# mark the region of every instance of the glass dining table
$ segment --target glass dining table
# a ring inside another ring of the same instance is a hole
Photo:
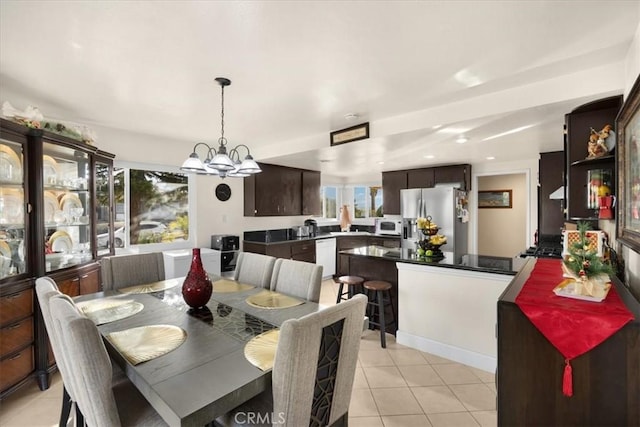
[[[142,304],[143,308],[132,315],[118,320],[98,325],[108,351],[114,361],[166,422],[172,426],[202,426],[271,387],[271,370],[263,370],[253,365],[245,356],[244,347],[252,338],[278,327],[286,320],[300,317],[321,310],[322,306],[316,303],[305,301],[286,308],[267,308],[251,303],[255,296],[263,296],[265,289],[245,286],[236,291],[215,292],[216,283],[220,278],[212,277],[214,292],[206,307],[192,310],[184,301],[181,292],[182,279],[173,279],[154,284],[158,288],[167,288],[156,292],[125,294],[118,291],[109,291],[76,297],[75,302],[80,303],[104,298],[133,300],[135,304]],[[186,338],[182,344],[170,352],[139,364],[132,364],[123,353],[107,337],[112,333],[129,329],[159,324],[180,327],[186,334]]]

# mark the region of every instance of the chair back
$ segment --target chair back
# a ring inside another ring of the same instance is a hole
[[[50,302],[51,314],[55,329],[62,340],[64,350],[63,357],[67,366],[73,366],[72,378],[77,396],[77,402],[86,420],[86,425],[94,427],[116,427],[121,425],[116,403],[112,388],[112,365],[101,336],[95,324],[77,310],[72,300],[67,295],[60,295],[52,298]]]
[[[119,288],[155,282],[165,280],[164,260],[162,252],[148,253],[105,257],[100,260],[101,266],[103,290],[119,289]]]
[[[331,425],[342,417],[348,412],[353,384],[367,299],[364,295],[356,295],[352,299],[301,318],[285,321],[281,326],[272,375],[273,411],[274,417],[281,417],[289,426],[315,425],[322,426]]]
[[[58,368],[61,374],[64,386],[72,401],[77,401],[72,379],[70,376],[71,367],[66,364],[66,359],[63,354],[64,350],[61,337],[57,334],[51,314],[50,302],[53,297],[63,295],[59,290],[54,280],[49,277],[41,277],[36,279],[35,288],[38,301],[47,333]]]
[[[234,279],[238,282],[268,289],[270,286],[271,278],[276,258],[271,256],[247,252],[240,252],[238,258],[234,275]]]
[[[317,303],[320,297],[323,267],[312,263],[286,259],[276,259],[270,285],[270,290],[302,298]]]

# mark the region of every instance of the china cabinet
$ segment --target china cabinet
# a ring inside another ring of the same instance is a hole
[[[47,275],[56,280],[62,292],[72,296],[99,291],[100,278],[99,257],[113,254],[113,155],[100,151],[92,145],[49,132],[0,119],[0,366],[2,373],[0,384],[0,398],[10,394],[35,377],[42,389],[48,388],[48,375],[56,368],[33,289],[36,278]]]

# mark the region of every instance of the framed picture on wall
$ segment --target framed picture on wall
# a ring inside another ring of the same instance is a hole
[[[617,169],[618,173],[617,210],[617,240],[640,254],[640,75],[636,80],[616,120],[617,138]]]
[[[492,190],[490,191],[478,191],[478,208],[512,208],[512,190]]]

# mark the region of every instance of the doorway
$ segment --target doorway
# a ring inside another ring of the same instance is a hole
[[[508,257],[513,257],[527,248],[528,223],[530,194],[528,174],[519,172],[496,175],[477,176],[477,191],[510,191],[511,197],[510,207],[492,207],[482,208],[477,205],[478,198],[476,198],[477,214],[477,253],[481,255]]]

